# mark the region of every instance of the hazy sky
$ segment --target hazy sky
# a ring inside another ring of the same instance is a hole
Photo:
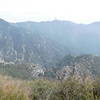
[[[32,21],[37,21],[52,20],[57,19],[73,21],[79,23],[88,23],[96,21],[100,21],[100,0],[0,0],[0,18],[2,18],[8,21],[14,22],[19,21],[23,21],[27,20]]]

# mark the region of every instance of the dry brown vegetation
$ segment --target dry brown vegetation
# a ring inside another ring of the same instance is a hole
[[[100,100],[100,81],[99,79],[93,80],[89,78],[84,79],[84,81],[82,80],[80,80],[74,77],[71,77],[65,80],[61,81],[55,80],[39,79],[30,81],[20,80],[14,79],[10,77],[0,75],[0,100]]]

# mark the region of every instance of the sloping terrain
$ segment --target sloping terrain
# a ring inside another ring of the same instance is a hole
[[[42,34],[48,38],[52,40],[56,41],[56,43],[58,43],[65,47],[67,52],[71,54],[77,55],[82,54],[95,54],[100,55],[100,26],[100,22],[97,22],[89,24],[77,24],[69,21],[65,21],[55,20],[54,21],[40,22],[26,22],[16,23],[16,26],[20,27],[24,27],[22,28],[30,30],[34,32],[39,32],[37,33]]]
[[[61,70],[65,68],[66,71],[67,69],[67,73],[69,69],[70,71],[70,72],[74,70],[73,74],[76,73],[80,75],[80,74],[83,75],[84,74],[85,75],[89,74],[88,75],[95,77],[96,76],[100,77],[100,56],[91,55],[87,55],[75,56],[68,55],[66,56],[60,61],[58,62],[56,66],[57,66],[59,70]]]
[[[45,66],[47,66],[54,63],[56,61],[61,57],[63,57],[65,51],[64,48],[63,48],[57,43],[55,41],[51,40],[43,35],[42,34],[38,34],[38,32],[33,32],[30,30],[29,32],[29,30],[17,27],[11,23],[9,23],[1,19],[0,22],[0,57],[1,61],[9,62],[20,63],[28,63],[26,62],[30,63],[41,64]]]
[[[77,71],[82,73],[86,72],[94,75],[95,76],[100,76],[100,56],[100,45],[100,27],[100,23],[98,22],[86,25],[84,24],[78,24],[67,21],[59,21],[59,20],[44,22],[26,22],[14,23],[10,23],[1,19],[0,20],[0,62],[4,64],[6,63],[10,63],[10,65],[8,64],[11,67],[6,67],[6,69],[5,73],[17,77],[16,75],[20,75],[19,73],[23,74],[22,73],[26,75],[25,77],[23,76],[18,76],[18,77],[26,78],[30,77],[29,71],[28,73],[25,68],[25,64],[29,63],[30,64],[38,64],[44,68],[47,67],[47,69],[42,73],[50,74],[51,77],[53,73],[53,71],[49,71],[53,68],[57,68],[57,70],[61,69],[62,70],[66,65],[67,67],[72,69],[73,65],[74,65]],[[40,68],[39,68],[40,73],[44,69]],[[1,64],[1,73],[3,69],[4,72],[4,70]],[[10,72],[12,68],[14,71]],[[15,72],[19,72],[15,74],[12,73]],[[99,55],[97,56],[92,56],[94,55]],[[21,68],[23,70],[18,70]],[[37,67],[37,71],[38,73],[38,69]]]

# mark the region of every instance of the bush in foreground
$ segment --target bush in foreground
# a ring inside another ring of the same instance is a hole
[[[100,80],[96,79],[97,80],[86,79],[83,81],[78,79],[74,77],[70,77],[69,79],[61,81],[55,80],[51,80],[41,79],[30,81],[18,80],[10,78],[11,77],[0,76],[0,100],[100,100]]]

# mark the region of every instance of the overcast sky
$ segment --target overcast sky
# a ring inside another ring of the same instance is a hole
[[[52,20],[56,19],[72,21],[78,23],[90,23],[96,21],[100,21],[100,0],[0,0],[0,18],[2,18],[8,21],[14,22],[23,21],[41,21]]]

